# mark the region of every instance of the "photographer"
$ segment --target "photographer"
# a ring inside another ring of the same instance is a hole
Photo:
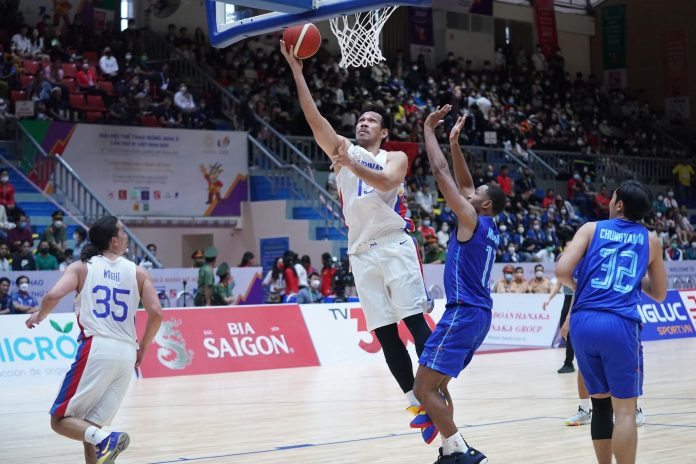
[[[345,302],[347,297],[356,295],[354,277],[350,271],[350,267],[348,257],[346,256],[336,263],[337,265],[333,283],[336,297],[336,302]]]

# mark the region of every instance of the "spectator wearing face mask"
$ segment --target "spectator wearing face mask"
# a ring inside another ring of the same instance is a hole
[[[667,206],[665,202],[665,197],[664,195],[661,191],[656,197],[656,198],[653,202],[652,209],[655,213],[656,215],[659,211],[663,216],[667,211]]]
[[[512,239],[512,235],[508,229],[508,225],[505,223],[498,225],[499,234],[500,238],[500,247],[506,247],[511,243]]]
[[[37,268],[32,251],[32,245],[30,241],[25,241],[21,243],[20,250],[13,256],[12,261],[12,271],[32,271],[37,270]]]
[[[529,288],[528,283],[524,275],[524,269],[521,267],[515,267],[510,293],[529,293]]]
[[[194,101],[193,95],[188,91],[188,87],[185,83],[181,83],[179,90],[175,93],[174,98],[174,104],[176,108],[180,111],[184,121],[184,124],[188,125],[191,113],[193,113],[196,109],[196,105]]]
[[[437,237],[438,243],[441,248],[446,249],[448,245],[450,237],[450,233],[449,232],[450,228],[449,223],[445,222],[440,226],[440,230],[437,233]]]
[[[519,253],[517,253],[517,248],[513,243],[509,243],[505,252],[502,254],[501,261],[505,263],[518,263],[523,261]]]
[[[529,290],[530,293],[551,293],[551,287],[550,280],[544,276],[544,269],[543,265],[536,265],[534,269],[535,273],[533,278],[528,282]]]
[[[608,190],[608,188],[606,185],[602,185],[598,194],[594,198],[594,202],[596,207],[595,214],[598,219],[609,219],[609,204],[611,200],[611,194]]]
[[[446,223],[448,224],[450,229],[456,224],[456,217],[453,212],[449,206],[445,204],[442,208],[440,213],[437,217],[437,222],[441,224]]]
[[[10,314],[12,311],[12,302],[11,297],[9,294],[9,289],[11,285],[11,281],[6,277],[0,277],[0,315]]]
[[[72,263],[75,261],[75,257],[73,249],[67,248],[64,255],[64,259],[59,265],[58,270],[62,272]]]
[[[515,268],[511,265],[506,265],[503,269],[503,278],[499,280],[496,284],[494,288],[494,293],[511,293],[512,284],[514,272]]]
[[[119,67],[118,63],[116,59],[113,55],[110,47],[106,47],[103,51],[103,53],[98,62],[102,75],[112,81],[118,79]]]
[[[317,303],[321,302],[323,296],[320,290],[321,286],[321,279],[318,273],[314,272],[309,275],[309,286],[301,289],[298,293],[297,298],[297,304],[306,304]]]
[[[546,234],[541,228],[541,222],[537,219],[533,219],[531,229],[527,231],[526,239],[533,241],[534,245],[534,251],[538,251],[540,249],[546,244],[547,240]]]
[[[66,248],[67,238],[67,228],[63,222],[64,216],[62,211],[55,211],[52,215],[52,224],[45,229],[42,239],[49,243],[49,252],[57,257],[62,257]]]
[[[138,265],[144,268],[149,270],[154,268],[154,264],[147,255],[137,258],[139,259]],[[146,246],[146,248],[152,255],[156,257],[157,253],[157,246],[153,243],[151,243]]]
[[[505,206],[503,211],[499,213],[496,217],[497,222],[499,227],[502,225],[506,225],[508,228],[512,228],[516,225],[517,221],[517,217],[513,212],[511,203],[508,199]]]
[[[422,235],[424,242],[426,242],[432,238],[437,239],[436,231],[431,225],[431,217],[427,215],[423,217],[422,223],[419,230]]]
[[[684,259],[684,255],[683,251],[679,247],[679,245],[676,239],[671,242],[669,246],[664,253],[666,261],[681,261]]]
[[[554,245],[549,243],[543,248],[534,254],[534,261],[545,262],[554,262],[555,258],[554,249],[555,249]]]
[[[696,260],[696,240],[693,240],[690,244],[689,248],[686,251],[684,257],[685,260]]]
[[[50,250],[48,242],[43,239],[39,244],[38,248],[38,252],[34,258],[38,270],[45,270],[49,271],[58,270],[58,262],[55,256],[50,254]]]
[[[4,243],[0,243],[0,272],[8,272],[12,269],[9,261],[10,253],[8,245]]]
[[[87,233],[83,228],[79,228],[74,231],[73,237],[73,255],[79,258],[81,254],[83,249],[87,242]]]
[[[11,295],[12,305],[12,310],[14,313],[25,314],[29,314],[37,312],[40,309],[38,301],[29,293],[29,285],[30,279],[26,276],[22,275],[17,278],[16,283],[18,291]]]
[[[429,187],[426,183],[421,189],[416,191],[414,195],[414,200],[419,207],[426,213],[429,215],[433,213],[433,207],[434,199]]]
[[[551,204],[542,214],[540,220],[543,225],[552,224],[557,224],[560,220],[560,216],[556,209],[555,204]]]
[[[8,216],[12,216],[16,205],[15,200],[15,188],[9,180],[9,171],[6,169],[2,169],[0,172],[0,204],[5,207]]]
[[[677,208],[678,210],[679,206],[677,201],[675,198],[674,191],[671,187],[667,192],[667,194],[665,198],[664,199],[664,203],[666,207],[667,211],[668,210],[672,208]]]
[[[97,88],[97,77],[94,70],[90,69],[88,61],[84,60],[79,71],[77,71],[76,78],[78,88],[82,91],[90,93],[96,92]]]
[[[11,253],[20,251],[22,242],[28,241],[33,247],[33,235],[31,227],[28,223],[26,215],[20,214],[16,222],[16,227],[12,229],[8,232],[7,241],[9,244]]]

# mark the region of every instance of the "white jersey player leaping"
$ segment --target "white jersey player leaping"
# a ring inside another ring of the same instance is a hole
[[[90,464],[110,464],[128,446],[130,438],[126,432],[105,432],[100,427],[109,425],[123,400],[133,374],[133,369],[141,363],[146,349],[158,331],[162,318],[160,303],[147,271],[124,258],[128,239],[121,221],[113,216],[106,216],[97,220],[89,230],[90,243],[83,249],[80,260],[69,265],[57,283],[43,298],[40,311],[31,315],[25,324],[31,329],[48,316],[62,298],[72,292],[76,292],[74,305],[78,324],[81,330],[76,358],[66,375],[50,413],[52,429],[59,434],[84,443],[85,463]],[[142,339],[138,342],[135,327],[135,315],[141,300],[148,315],[147,325]]]
[[[348,229],[348,253],[357,291],[366,319],[368,331],[374,331],[384,351],[385,358],[390,370],[412,406],[420,406],[412,392],[414,379],[412,362],[404,344],[399,337],[397,323],[403,319],[413,337],[419,356],[431,332],[423,314],[428,304],[417,248],[408,232],[413,231],[413,223],[404,217],[407,210],[403,194],[403,184],[409,162],[404,152],[388,152],[380,148],[389,133],[387,114],[379,107],[365,108],[356,125],[356,145],[338,135],[329,123],[319,112],[302,73],[302,62],[286,50],[285,43],[281,41],[281,51],[290,65],[297,87],[300,105],[318,144],[330,158],[335,172],[346,225]]]

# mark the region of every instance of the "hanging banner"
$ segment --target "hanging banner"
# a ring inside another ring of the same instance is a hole
[[[602,28],[603,46],[604,68],[605,70],[626,68],[626,45],[625,32],[626,28],[625,21],[625,5],[611,5],[602,9]]]
[[[558,47],[558,37],[554,6],[554,0],[535,0],[534,5],[538,42],[542,49],[542,52],[547,58],[553,55]]]
[[[408,22],[409,26],[410,54],[412,61],[416,61],[416,59],[419,55],[423,55],[426,65],[429,69],[433,69],[435,65],[435,54],[434,45],[433,23],[432,8],[428,8],[408,7],[409,17]]]
[[[97,196],[101,198],[116,215],[137,216],[241,216],[241,203],[248,200],[247,175],[247,153],[246,132],[190,130],[81,124],[39,121],[22,122],[47,153],[60,154]]]
[[[679,97],[688,96],[688,67],[687,56],[688,52],[687,45],[687,35],[685,31],[671,31],[664,34],[663,39],[663,47],[665,82],[665,97]]]

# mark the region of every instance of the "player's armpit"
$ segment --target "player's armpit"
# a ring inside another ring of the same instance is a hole
[[[576,285],[572,275],[575,268],[585,254],[588,248],[596,227],[596,223],[586,223],[578,229],[573,238],[560,257],[556,266],[556,276],[563,284],[574,290]]]
[[[657,302],[661,302],[666,298],[667,286],[667,277],[663,260],[662,247],[659,238],[653,235],[649,235],[650,255],[650,259],[647,271],[647,279],[643,278],[641,290]]]

